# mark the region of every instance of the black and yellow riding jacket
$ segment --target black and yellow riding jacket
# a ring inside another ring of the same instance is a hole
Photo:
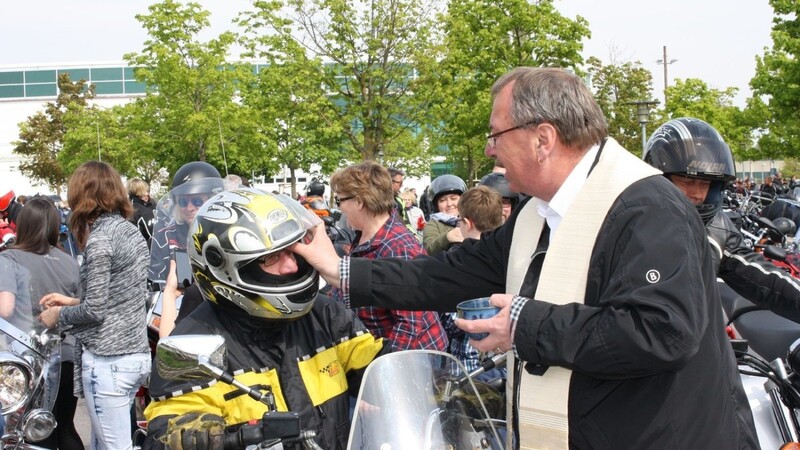
[[[319,294],[310,313],[293,321],[269,322],[256,319],[242,312],[205,302],[178,324],[172,335],[201,334],[219,334],[225,338],[227,349],[227,371],[244,384],[265,391],[269,388],[274,394],[278,410],[300,413],[302,429],[316,431],[316,441],[325,449],[345,449],[349,431],[349,393],[356,396],[365,367],[376,357],[390,350],[381,339],[374,338],[351,311],[328,297]],[[150,385],[151,403],[144,412],[148,422],[148,437],[144,448],[163,448],[162,437],[166,434],[168,419],[191,412],[204,412],[222,416],[228,425],[235,425],[262,418],[267,407],[233,386],[211,380],[195,382],[171,381],[161,378],[154,363]]]

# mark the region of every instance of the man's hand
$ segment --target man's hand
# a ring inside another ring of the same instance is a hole
[[[223,418],[215,414],[196,412],[191,412],[169,420],[167,431],[163,439],[166,447],[175,450],[223,450],[225,423]]]
[[[452,243],[459,243],[463,242],[464,239],[461,230],[461,228],[457,227],[455,227],[447,232],[446,235],[448,241]]]
[[[319,223],[313,231],[313,239],[309,241],[304,239],[290,247],[290,250],[301,256],[314,267],[318,270],[321,276],[331,285],[336,287],[340,287],[339,278],[339,263],[340,259],[335,250],[331,241],[327,236],[324,225],[324,223]]]
[[[511,333],[510,306],[513,296],[509,294],[495,294],[491,296],[490,303],[495,306],[501,309],[497,315],[488,319],[478,319],[474,320],[456,319],[455,322],[456,326],[468,333],[489,333],[488,336],[480,340],[469,339],[470,344],[479,350],[485,352],[503,353],[511,349],[513,342],[513,337]]]
[[[53,306],[46,309],[40,314],[39,318],[46,328],[51,329],[56,327],[59,319],[61,306]]]

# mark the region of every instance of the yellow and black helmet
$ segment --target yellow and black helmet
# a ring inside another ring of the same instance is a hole
[[[251,188],[240,188],[214,195],[199,210],[189,230],[188,252],[196,281],[204,298],[219,305],[234,305],[252,316],[272,320],[298,318],[310,310],[317,295],[319,286],[319,273],[297,254],[298,271],[292,275],[270,276],[253,270],[259,257],[279,252],[306,237],[321,220],[313,213],[289,197],[281,194],[275,195]]]

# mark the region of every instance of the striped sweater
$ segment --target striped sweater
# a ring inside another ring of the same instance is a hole
[[[60,311],[59,328],[73,326],[72,333],[83,346],[96,355],[115,356],[149,351],[145,320],[146,313],[148,252],[147,244],[136,226],[126,220],[118,213],[101,215],[93,224],[89,234],[80,273],[83,294],[79,305],[64,307]]]

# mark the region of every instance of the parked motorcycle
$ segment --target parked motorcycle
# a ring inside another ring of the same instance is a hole
[[[5,422],[5,429],[1,439],[3,449],[38,449],[32,443],[44,440],[52,433],[57,424],[52,410],[58,393],[60,370],[60,338],[57,333],[38,327],[38,322],[33,316],[30,308],[17,307],[10,318],[0,318],[0,405],[0,412]]]
[[[465,449],[503,449],[503,443],[496,429],[497,421],[492,419],[489,410],[499,415],[504,402],[501,396],[486,385],[474,382],[455,358],[443,352],[417,350],[394,353],[378,358],[369,365],[364,374],[350,431],[348,449]],[[241,449],[255,444],[261,449],[278,449],[297,444],[306,449],[318,449],[312,430],[302,430],[297,413],[276,411],[271,392],[258,391],[241,383],[225,370],[226,348],[222,336],[186,335],[166,337],[159,342],[156,359],[158,370],[164,378],[176,380],[206,379],[211,378],[233,385],[252,398],[270,406],[261,420],[227,429],[224,439],[224,449]]]

